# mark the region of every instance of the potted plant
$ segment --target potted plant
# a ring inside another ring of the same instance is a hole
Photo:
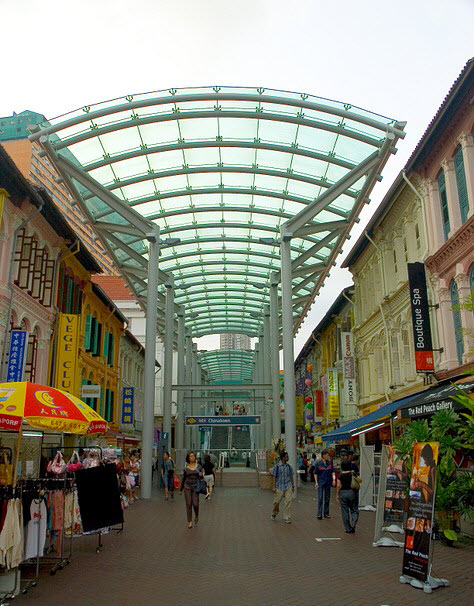
[[[471,471],[460,468],[469,450],[474,449],[474,402],[468,394],[457,386],[458,394],[452,398],[470,412],[458,414],[452,410],[443,410],[435,413],[429,423],[425,420],[414,421],[409,424],[404,434],[393,446],[399,451],[399,458],[405,461],[408,473],[411,474],[413,453],[415,442],[437,441],[440,445],[439,452],[435,509],[435,515],[438,527],[449,545],[459,537],[456,532],[461,515],[471,520],[474,516],[474,475]]]

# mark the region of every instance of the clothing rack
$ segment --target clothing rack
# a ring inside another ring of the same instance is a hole
[[[58,551],[58,556],[51,555],[52,543],[46,548],[47,555],[40,555],[40,527],[38,530],[37,555],[33,558],[23,561],[19,567],[23,569],[29,566],[34,566],[34,577],[26,579],[23,583],[22,593],[26,594],[30,587],[36,586],[39,576],[41,565],[53,564],[50,571],[50,575],[54,575],[58,570],[62,570],[64,566],[69,564],[72,553],[72,538],[69,543],[69,552],[66,556],[64,553],[64,521],[63,528],[57,531]],[[60,490],[65,494],[73,489],[74,483],[74,478],[39,478],[35,479],[30,478],[22,480],[19,480],[16,489],[19,489],[22,496],[27,492],[33,492],[37,494],[39,523],[41,527],[41,505],[44,492],[54,492]],[[65,502],[64,500],[63,511],[63,521],[65,514]]]

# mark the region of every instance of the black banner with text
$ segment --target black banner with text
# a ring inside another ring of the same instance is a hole
[[[410,296],[415,352],[416,371],[422,373],[434,373],[434,363],[428,301],[425,271],[424,263],[407,263],[408,272]]]

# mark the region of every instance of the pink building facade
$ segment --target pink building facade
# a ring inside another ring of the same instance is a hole
[[[10,342],[10,329],[26,329],[29,335],[24,376],[24,380],[47,384],[51,336],[56,312],[53,307],[55,267],[64,239],[58,232],[58,220],[52,221],[49,214],[52,204],[44,194],[29,184],[0,145],[0,187],[2,191],[3,207],[0,223],[0,361],[0,381],[6,381],[7,364]]]
[[[474,360],[474,312],[465,306],[474,291],[474,110],[472,103],[474,93],[474,61],[470,60],[453,86],[414,152],[412,159],[412,169],[423,179],[423,193],[424,211],[428,244],[428,254],[424,260],[438,306],[436,310],[439,344],[442,349],[437,379],[453,377],[469,367]]]

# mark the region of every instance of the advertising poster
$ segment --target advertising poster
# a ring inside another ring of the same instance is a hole
[[[403,574],[423,582],[428,581],[430,557],[431,531],[433,522],[436,487],[436,478],[439,447],[439,442],[420,442],[415,444],[414,451],[413,469],[410,481],[410,502],[406,532],[403,562]]]
[[[406,491],[408,484],[408,477],[405,463],[401,460],[397,462],[398,452],[391,446],[387,446],[388,456],[388,463],[386,475],[386,479],[384,505],[384,513],[383,520],[385,525],[392,523],[397,523],[402,525],[405,508],[406,498]]]

